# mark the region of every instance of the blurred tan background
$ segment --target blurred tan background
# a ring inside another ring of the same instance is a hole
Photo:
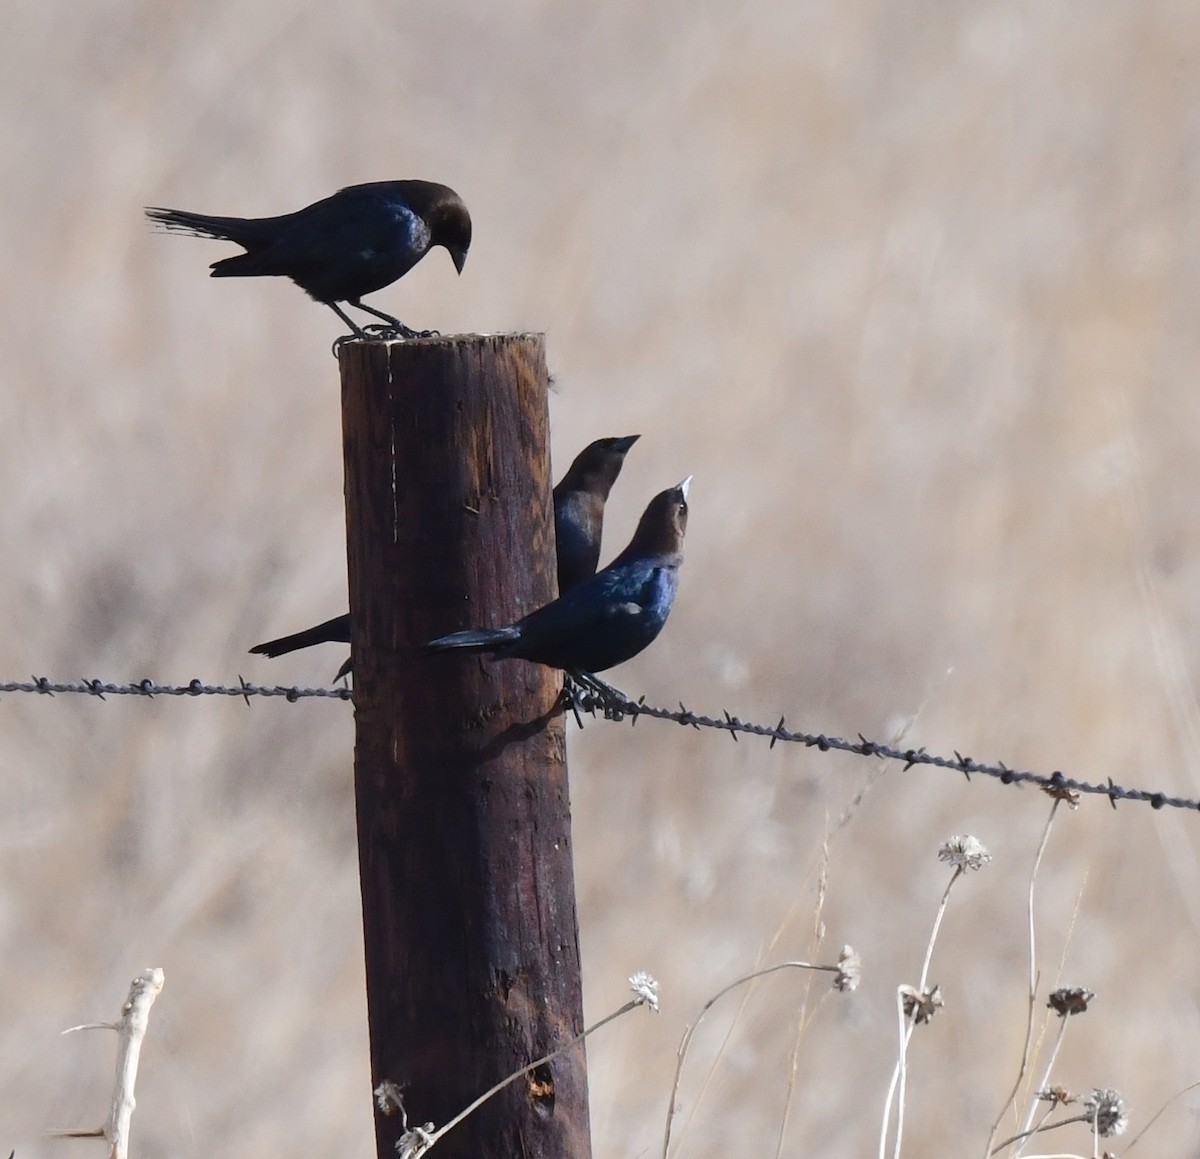
[[[1026,767],[1200,796],[1200,724],[1193,685],[1200,621],[1200,538],[1192,502],[1200,483],[1200,9],[1191,3],[767,3],[466,3],[10,2],[0,52],[0,533],[4,549],[0,676],[326,683],[346,652],[333,646],[270,662],[245,650],[346,608],[335,317],[285,281],[209,281],[206,266],[234,247],[151,233],[143,204],[250,215],[289,211],[355,181],[419,176],[452,184],[472,208],[476,238],[461,280],[441,250],[373,302],[414,324],[453,331],[544,328],[557,385],[551,402],[556,472],[592,437],[641,433],[611,502],[606,557],[622,545],[650,494],[694,472],[687,564],[674,617],[655,647],[611,676],[634,695],[829,733],[886,737]],[[915,980],[946,871],[934,854],[950,833],[976,833],[996,860],[957,889],[932,966],[948,1007],[913,1043],[905,1140],[910,1154],[979,1154],[1015,1076],[1026,1017],[1026,881],[1050,803],[1043,795],[931,770],[890,768],[843,817],[881,765],[644,721],[636,730],[596,722],[569,737],[588,1018],[621,1004],[628,973],[645,968],[663,982],[663,1014],[629,1016],[590,1044],[595,1153],[604,1159],[657,1154],[679,1034],[707,996],[757,963],[856,946],[865,960],[860,992],[824,1001],[800,1048],[790,1108],[787,1087],[805,985],[787,974],[717,1008],[684,1079],[682,1154],[873,1155],[895,1047],[894,987]],[[371,1131],[351,787],[352,708],[341,702],[98,702],[6,696],[0,702],[0,1150],[28,1159],[102,1156],[100,1142],[45,1142],[43,1130],[99,1123],[112,1075],[109,1036],[57,1037],[63,1026],[114,1016],[136,970],[155,964],[167,972],[142,1062],[135,1156],[369,1155]],[[1039,970],[1100,995],[1070,1029],[1052,1079],[1077,1092],[1112,1085],[1130,1101],[1134,1131],[1200,1071],[1196,954],[1200,939],[1200,815],[1092,800],[1056,820],[1038,885]],[[1196,1094],[1176,1102],[1138,1150],[1197,1154]],[[822,834],[831,830],[822,946],[812,946]],[[1087,1132],[1067,1127],[1051,1147],[1091,1153]]]

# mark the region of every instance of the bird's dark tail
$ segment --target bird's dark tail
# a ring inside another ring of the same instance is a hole
[[[434,653],[458,649],[481,652],[493,651],[520,638],[520,632],[516,625],[493,629],[460,631],[435,639],[424,646],[423,651]]]
[[[276,657],[317,644],[327,642],[349,642],[350,636],[349,615],[342,615],[303,631],[254,646],[249,651],[254,654]]]
[[[276,218],[249,218],[214,216],[160,207],[146,207],[146,216],[167,231],[184,233],[193,236],[205,237],[232,241],[248,249],[252,249],[269,241],[276,233],[279,225]]]

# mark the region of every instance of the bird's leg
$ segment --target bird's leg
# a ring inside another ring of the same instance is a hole
[[[373,315],[383,320],[386,326],[370,325],[367,329],[381,336],[391,333],[409,339],[421,336],[419,332],[414,330],[395,317],[366,304],[360,299],[349,299],[348,304]]]
[[[432,330],[418,331],[411,328],[395,317],[366,304],[360,299],[348,300],[348,304],[376,316],[385,322],[386,326],[370,325],[366,329],[382,336],[389,332],[397,333],[405,339],[435,337],[440,336],[438,331]]]
[[[409,335],[417,333],[397,318],[364,303],[361,299],[348,299],[348,304],[366,312],[370,313],[386,322],[390,328]]]
[[[366,339],[367,335],[335,302],[328,302],[324,304],[327,304],[351,330],[353,337],[360,339]]]
[[[352,334],[339,336],[332,344],[331,350],[335,359],[339,359],[341,348],[345,343],[358,339],[366,340],[369,336],[346,314],[333,302],[327,303],[351,330]]]

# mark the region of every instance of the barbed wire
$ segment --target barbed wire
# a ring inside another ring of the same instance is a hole
[[[580,712],[601,713],[604,719],[618,721],[628,718],[633,726],[642,715],[700,729],[705,728],[728,732],[736,742],[739,734],[770,738],[771,749],[779,742],[800,744],[824,752],[834,750],[856,755],[903,762],[906,770],[919,764],[961,772],[969,781],[973,773],[992,777],[1004,784],[1033,784],[1074,806],[1082,794],[1106,795],[1114,809],[1118,800],[1143,801],[1155,809],[1170,808],[1200,810],[1200,801],[1151,790],[1122,787],[1109,778],[1102,784],[1078,780],[1056,771],[1048,775],[1014,769],[999,761],[993,764],[977,761],[955,750],[952,758],[929,753],[924,746],[905,749],[867,739],[860,732],[856,741],[824,735],[787,730],[784,716],[773,726],[744,721],[724,710],[721,719],[692,712],[680,702],[678,711],[646,704],[644,696],[635,702],[609,685],[592,690],[568,680],[563,692],[581,727]]]
[[[727,732],[736,742],[740,734],[769,738],[771,749],[779,742],[798,744],[824,752],[833,751],[902,762],[906,770],[919,765],[952,770],[970,778],[974,774],[991,777],[1005,784],[1032,784],[1073,805],[1084,795],[1105,795],[1115,809],[1118,800],[1141,801],[1155,809],[1170,808],[1200,810],[1199,800],[1168,795],[1161,791],[1125,787],[1108,778],[1103,784],[1074,779],[1057,770],[1048,775],[1011,768],[1003,762],[980,762],[955,750],[952,758],[928,752],[924,746],[907,749],[870,740],[859,732],[857,740],[789,730],[783,715],[775,726],[745,721],[725,710],[720,718],[691,712],[681,701],[678,710],[648,704],[644,696],[636,700],[598,680],[596,688],[583,687],[569,678],[564,685],[564,701],[582,728],[584,713],[617,723],[628,719],[633,726],[641,716],[689,727]],[[103,700],[110,696],[242,697],[248,705],[251,697],[281,698],[291,702],[314,698],[353,700],[353,690],[348,687],[261,686],[238,677],[237,685],[210,685],[195,679],[184,685],[160,684],[149,679],[123,684],[84,679],[76,682],[58,682],[34,676],[27,682],[0,682],[0,696],[7,693],[87,695]]]
[[[236,686],[208,685],[195,678],[186,685],[163,685],[148,679],[133,683],[121,684],[84,679],[77,682],[55,682],[45,677],[33,676],[30,681],[0,683],[0,693],[34,693],[52,696],[57,693],[89,695],[103,700],[108,696],[139,696],[149,698],[160,696],[190,697],[207,696],[242,697],[249,703],[249,697],[281,697],[292,703],[307,698],[352,699],[352,690],[347,687],[304,688],[295,686],[262,686],[247,682],[240,675]]]

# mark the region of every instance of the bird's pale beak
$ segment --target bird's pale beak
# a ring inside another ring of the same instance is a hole
[[[676,489],[682,492],[684,498],[686,501],[691,481],[694,476],[690,475],[677,485]]]

